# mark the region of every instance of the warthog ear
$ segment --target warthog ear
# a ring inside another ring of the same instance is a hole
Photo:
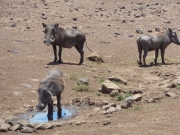
[[[58,25],[57,22],[54,26],[56,27],[54,28],[58,28],[59,23]]]
[[[44,28],[48,26],[44,23],[42,23],[42,24]]]

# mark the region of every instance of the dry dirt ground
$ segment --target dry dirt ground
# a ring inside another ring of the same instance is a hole
[[[149,28],[154,33],[156,28],[164,29],[162,27],[171,28],[180,36],[180,5],[177,0],[171,0],[171,2],[164,0],[144,0],[131,2],[133,0],[90,0],[46,0],[44,3],[43,0],[0,0],[0,118],[8,120],[17,117],[17,114],[22,114],[26,112],[25,104],[35,106],[38,97],[37,90],[40,82],[47,74],[52,69],[59,69],[64,73],[66,84],[66,88],[62,95],[62,104],[70,104],[72,99],[89,97],[92,101],[101,100],[105,100],[111,102],[121,102],[113,100],[109,95],[97,94],[98,90],[102,85],[101,81],[107,79],[111,76],[116,75],[120,76],[127,80],[128,86],[119,85],[124,91],[140,89],[143,93],[143,98],[140,103],[136,103],[130,108],[119,112],[115,112],[109,115],[105,115],[94,113],[94,107],[90,107],[85,110],[81,110],[76,117],[70,119],[69,121],[74,121],[74,123],[47,130],[38,130],[36,134],[49,134],[56,135],[60,134],[67,135],[113,135],[180,135],[179,127],[180,123],[180,106],[179,102],[180,90],[177,88],[169,88],[167,87],[172,81],[180,76],[180,50],[179,46],[172,44],[166,49],[165,59],[168,65],[149,66],[147,68],[139,67],[136,62],[138,56],[136,40],[141,34],[136,34],[136,29],[142,29],[144,33],[148,33]],[[86,33],[87,38],[87,42],[92,51],[97,51],[101,54],[105,61],[104,63],[97,63],[87,60],[87,56],[91,54],[86,47],[84,48],[85,56],[83,66],[76,65],[79,61],[79,55],[75,48],[69,49],[63,49],[62,60],[68,64],[51,64],[54,58],[52,48],[43,44],[44,35],[43,30],[42,23],[59,23],[59,26],[69,29],[75,26],[82,31]],[[76,84],[76,78],[87,77],[90,83],[90,91],[86,92],[78,92],[72,89]],[[152,98],[157,96],[162,97],[158,102],[152,103],[147,103],[143,100]],[[148,66],[154,58],[154,52],[149,52],[147,59]],[[165,91],[173,92],[177,95],[176,99],[165,96]],[[9,131],[1,134],[15,135],[20,133]],[[103,126],[103,121],[107,119],[112,123]],[[81,125],[75,125],[76,121],[86,121]],[[41,19],[42,12],[46,15],[47,19]],[[25,87],[21,84],[29,84],[31,87]],[[134,37],[128,37],[131,33]],[[72,18],[77,18],[76,22]],[[158,62],[162,62],[159,57]],[[46,64],[50,67],[45,68]]]

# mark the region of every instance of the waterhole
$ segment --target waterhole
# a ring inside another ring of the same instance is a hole
[[[40,112],[36,113],[33,117],[29,119],[29,122],[34,123],[41,123],[48,122],[49,121],[47,117],[47,115],[48,111],[44,112]],[[71,110],[66,109],[62,109],[62,118],[60,119],[70,118],[72,116],[73,112],[69,111]],[[54,110],[53,113],[53,121],[54,121],[58,120],[57,111],[58,110]]]

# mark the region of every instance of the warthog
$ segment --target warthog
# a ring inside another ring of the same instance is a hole
[[[155,35],[147,35],[141,36],[141,37],[137,39],[137,44],[138,48],[139,56],[138,64],[142,66],[141,58],[142,54],[142,50],[144,50],[143,61],[143,65],[146,66],[146,59],[145,61],[148,51],[152,51],[155,50],[155,61],[154,59],[155,64],[157,64],[157,60],[159,51],[160,48],[161,52],[162,63],[165,64],[164,58],[165,50],[168,45],[173,42],[174,43],[178,45],[180,45],[179,38],[178,40],[177,35],[176,33],[171,30],[173,29],[168,28],[166,31],[158,33]]]
[[[61,110],[62,112],[61,105],[61,94],[63,91],[65,86],[64,85],[63,75],[61,71],[57,70],[51,70],[48,75],[40,84],[40,85],[38,89],[39,96],[38,103],[36,106],[38,109],[42,111],[46,106],[47,104],[48,106],[48,115],[47,115],[49,120],[52,120],[53,118],[53,96],[56,96],[57,98],[58,117],[61,117]]]
[[[45,30],[44,29],[45,36],[44,43],[49,46],[50,45],[52,45],[54,53],[54,62],[56,62],[57,58],[56,44],[58,47],[59,45],[59,54],[58,52],[59,58],[59,63],[63,63],[61,57],[62,51],[62,47],[66,48],[70,48],[74,46],[80,54],[80,60],[79,64],[81,65],[83,62],[84,57],[84,53],[83,49],[86,38],[85,34],[77,30],[64,30],[63,28],[59,28],[58,25],[59,24],[50,24],[48,25],[44,23],[42,23],[43,26]],[[88,47],[87,42],[86,44],[87,48],[91,51]]]

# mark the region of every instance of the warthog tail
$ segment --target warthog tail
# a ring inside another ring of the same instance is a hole
[[[90,52],[91,50],[87,44],[87,41],[86,43],[86,47],[87,47]]]

